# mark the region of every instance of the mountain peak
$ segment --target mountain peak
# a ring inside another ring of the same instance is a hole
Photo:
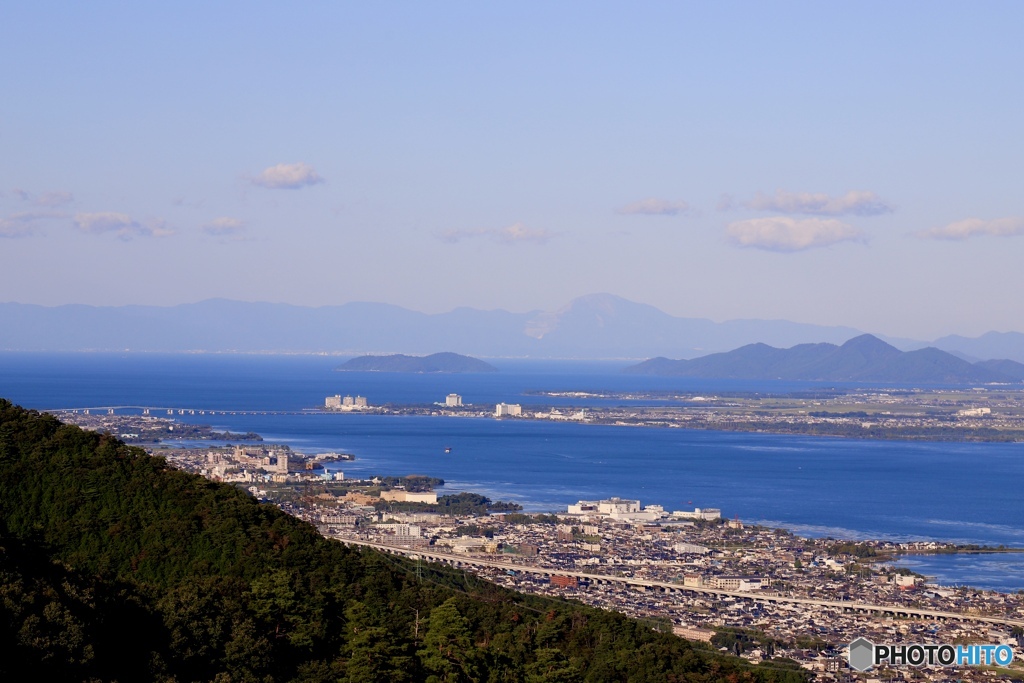
[[[636,331],[648,325],[663,325],[674,318],[652,305],[638,303],[609,293],[596,293],[578,297],[556,311],[543,312],[531,318],[525,326],[524,334],[539,340],[557,331],[564,335],[577,335],[592,336],[599,333],[625,335],[635,335]]]
[[[847,352],[856,351],[865,355],[878,356],[895,356],[901,353],[897,348],[871,334],[864,334],[851,338],[839,347]]]

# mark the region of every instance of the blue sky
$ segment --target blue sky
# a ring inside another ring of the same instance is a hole
[[[432,313],[463,306],[521,311],[558,307],[578,295],[608,291],[679,315],[714,318],[783,318],[927,339],[945,334],[1024,329],[1021,265],[1024,242],[1024,4],[1008,3],[597,3],[33,3],[0,5],[0,302],[174,305],[214,297],[319,305],[378,300]]]

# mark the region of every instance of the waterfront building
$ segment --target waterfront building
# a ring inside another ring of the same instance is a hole
[[[463,404],[462,397],[457,394],[454,393],[446,395],[445,404],[448,407],[461,407]]]
[[[573,515],[583,515],[598,514],[598,501],[582,501],[582,500],[575,504],[570,504],[568,507],[568,514]]]
[[[567,513],[571,515],[589,515],[602,517],[619,522],[641,523],[646,522],[656,522],[663,519],[666,515],[662,506],[658,505],[650,505],[641,509],[640,501],[613,497],[609,499],[598,501],[579,501],[575,504],[568,505]]]
[[[385,501],[400,502],[414,502],[430,504],[437,504],[437,494],[434,492],[413,492],[402,490],[391,490],[389,491],[382,491],[380,495],[380,499]]]
[[[337,395],[325,397],[325,409],[347,411],[363,409],[368,407],[368,402],[366,398],[361,396],[354,396],[347,395],[345,396]]]
[[[500,403],[496,405],[495,413],[495,417],[512,416],[522,416],[522,409],[520,404],[512,404]]]
[[[672,517],[682,519],[693,519],[710,521],[721,518],[721,513],[720,509],[714,508],[696,508],[692,511],[672,511]]]
[[[598,510],[599,514],[611,516],[619,514],[624,514],[640,512],[640,500],[635,500],[621,499],[617,497],[612,498],[598,502]]]

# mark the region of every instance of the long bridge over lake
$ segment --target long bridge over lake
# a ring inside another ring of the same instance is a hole
[[[881,605],[849,601],[837,601],[795,597],[784,597],[769,593],[745,592],[635,578],[575,571],[565,569],[533,566],[469,556],[392,546],[362,540],[331,536],[342,543],[373,548],[387,553],[442,563],[458,568],[489,568],[544,577],[565,576],[599,585],[624,585],[645,591],[696,596],[725,597],[764,604],[784,604],[833,609],[849,614],[860,614],[866,616],[888,616],[898,618],[914,618],[938,621],[977,622],[998,625],[1024,627],[1024,620],[944,611],[895,605]]]
[[[331,412],[316,408],[296,410],[273,410],[188,408],[145,405],[115,405],[111,406],[100,406],[78,407],[43,409],[39,412],[55,414],[67,413],[76,414],[105,414],[112,415],[136,412],[144,416],[164,416],[169,417],[178,416],[215,415],[294,415],[331,414]]]

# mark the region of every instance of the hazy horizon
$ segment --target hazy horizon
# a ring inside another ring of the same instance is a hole
[[[136,303],[107,305],[70,302],[59,304],[27,304],[15,301],[0,301],[0,305],[7,304],[19,304],[41,306],[45,308],[59,308],[65,306],[80,306],[120,309],[143,306],[151,306],[167,309],[219,301],[258,305],[262,304],[288,306],[309,309],[334,308],[349,305],[367,305],[399,308],[409,312],[432,316],[440,316],[464,310],[522,315],[534,314],[539,315],[556,313],[567,310],[576,302],[595,297],[611,297],[643,306],[653,306],[646,302],[626,299],[610,292],[594,292],[576,298],[552,309],[533,308],[522,310],[510,310],[506,308],[481,308],[469,306],[455,306],[446,310],[429,311],[419,310],[391,302],[363,300],[320,304],[303,304],[285,301],[235,299],[227,297],[212,297],[167,304],[140,304]],[[929,342],[948,336],[957,336],[972,339],[991,332],[999,334],[1018,332],[1024,334],[1020,328],[987,330],[977,335],[967,335],[955,331],[932,339],[903,337],[889,333],[885,330],[861,329],[840,325],[823,325],[819,327],[849,328],[857,333],[869,334],[901,342]],[[672,316],[681,319],[706,320],[716,324],[744,322],[781,322],[799,325],[818,326],[805,320],[778,318],[735,318]],[[666,311],[658,310],[669,315]]]
[[[1024,300],[1017,295],[1024,217],[1019,159],[1024,155],[1024,49],[1016,35],[1024,7],[1013,2],[837,5],[807,2],[686,4],[345,5],[257,6],[242,3],[130,6],[101,2],[79,6],[44,2],[0,8],[0,93],[0,300],[39,305],[175,305],[215,298],[312,306],[378,301],[429,314],[457,310],[553,311],[582,295],[605,291],[685,319],[793,321],[921,340],[1022,328]]]

